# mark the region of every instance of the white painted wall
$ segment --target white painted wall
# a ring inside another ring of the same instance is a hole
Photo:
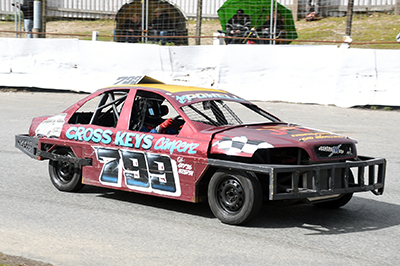
[[[217,88],[229,91],[250,100],[281,101],[304,103],[331,104],[344,107],[359,105],[383,105],[400,106],[400,50],[347,49],[321,45],[315,46],[221,45],[176,47],[155,45],[86,41],[70,39],[32,39],[0,38],[0,86],[17,87],[33,87],[92,92],[100,88],[111,85],[121,76],[147,75],[169,84],[186,85]]]

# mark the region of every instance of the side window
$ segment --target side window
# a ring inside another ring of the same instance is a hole
[[[110,127],[114,127],[116,126],[123,106],[129,91],[108,91],[88,101],[80,107],[70,119],[68,123],[71,124],[91,124],[101,126]]]
[[[206,101],[194,103],[186,106],[183,106],[182,109],[189,118],[190,120],[218,127],[228,125],[238,125],[247,124],[264,123],[279,122],[279,120],[260,109],[257,106],[249,104],[245,104],[233,101],[213,100],[210,101]]]
[[[138,91],[133,105],[130,124],[130,129],[132,130],[146,132],[168,134],[178,134],[183,123],[183,119],[176,119],[179,117],[178,113],[168,101],[163,97],[157,94],[142,91]],[[169,123],[167,120],[169,119],[173,121]]]
[[[217,126],[232,125],[232,121],[237,123],[237,119],[230,119],[233,113],[230,109],[226,109],[226,105],[221,101],[204,101],[185,106],[183,106],[182,109],[189,117],[192,121],[199,122],[210,125]]]

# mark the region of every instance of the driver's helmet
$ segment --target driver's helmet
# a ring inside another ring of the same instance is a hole
[[[158,123],[162,115],[159,101],[155,100],[148,100],[146,105],[145,120],[145,124],[148,125],[155,127]]]

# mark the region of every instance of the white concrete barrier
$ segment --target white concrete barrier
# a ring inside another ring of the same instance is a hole
[[[72,39],[30,39],[0,38],[0,86],[21,87],[33,87],[92,92],[100,88],[114,84],[118,77],[127,76],[147,75],[151,77],[170,84],[198,86],[224,89],[250,100],[299,102],[304,103],[331,104],[344,107],[359,105],[383,105],[400,106],[400,50],[344,49],[335,46],[231,45],[193,46],[181,47],[140,44],[83,41]]]

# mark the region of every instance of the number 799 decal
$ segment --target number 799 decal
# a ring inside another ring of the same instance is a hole
[[[102,184],[120,187],[123,179],[126,185],[129,189],[147,192],[153,192],[166,195],[180,196],[181,192],[179,178],[176,162],[166,155],[146,153],[134,151],[121,150],[101,148],[95,148],[98,161],[104,164],[99,179]]]

